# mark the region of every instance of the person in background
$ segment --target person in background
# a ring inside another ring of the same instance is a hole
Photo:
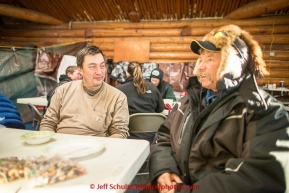
[[[0,94],[0,128],[4,126],[5,127],[22,129],[26,129],[24,124],[22,121],[18,110],[11,100],[4,95],[2,94]]]
[[[154,84],[144,79],[140,64],[137,62],[130,62],[127,69],[126,74],[126,78],[125,82],[121,85],[117,86],[116,88],[123,92],[127,96],[128,102],[129,114],[140,113],[161,113],[164,109],[164,103],[160,93]],[[148,133],[130,133],[129,139],[144,139],[150,142],[152,142],[155,136],[155,132]]]
[[[176,99],[176,98],[173,91],[172,86],[171,84],[163,80],[163,71],[160,69],[156,68],[152,70],[150,77],[150,82],[152,82],[157,87],[161,94],[163,99],[172,99],[175,103]]]
[[[140,64],[137,62],[130,62],[127,69],[126,73],[126,77],[127,77],[125,81],[122,85],[117,86],[116,88],[123,92],[127,97],[128,101],[129,114],[140,113],[151,113],[155,112],[159,113],[163,111],[164,109],[164,104],[160,93],[154,84],[151,83],[147,81],[143,78],[143,76]]]
[[[52,97],[54,93],[56,88],[65,83],[76,80],[81,80],[82,78],[82,76],[79,71],[77,66],[68,66],[66,69],[65,74],[60,75],[59,80],[59,82],[55,88],[50,91],[49,92],[47,95],[48,104],[47,107],[49,107],[51,98]]]
[[[54,94],[51,99],[51,102],[40,124],[40,130],[52,130],[58,133],[98,136],[102,137],[127,138],[128,134],[128,130],[129,114],[126,96],[120,91],[104,82],[104,79],[106,75],[106,66],[105,57],[100,49],[95,46],[89,46],[81,49],[77,54],[77,65],[79,70],[83,77],[83,79],[79,81],[71,81],[60,86],[56,89]]]
[[[218,192],[227,193],[236,192],[240,193],[255,192],[284,192],[286,188],[286,183],[282,166],[270,152],[285,150],[285,148],[277,147],[275,142],[279,139],[285,140],[289,138],[286,132],[289,125],[288,115],[282,103],[258,87],[255,78],[267,75],[266,65],[263,59],[261,48],[249,33],[234,25],[227,25],[213,30],[204,37],[202,41],[193,40],[190,45],[192,51],[199,55],[194,71],[194,76],[190,77],[186,87],[188,94],[178,101],[167,120],[160,127],[151,148],[149,163],[151,183],[164,186],[163,192],[169,191],[174,192],[173,188],[167,185],[178,185],[178,191],[206,193],[214,193]]]

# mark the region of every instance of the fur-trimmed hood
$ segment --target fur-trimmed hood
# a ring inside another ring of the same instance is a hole
[[[221,52],[221,60],[219,68],[217,72],[217,79],[219,80],[223,78],[236,79],[240,77],[244,72],[248,70],[252,72],[255,76],[261,78],[268,74],[266,69],[266,65],[263,59],[262,51],[259,45],[253,38],[249,33],[243,30],[239,27],[235,25],[226,25],[213,30],[204,37],[202,41],[193,40],[190,46],[192,51],[199,55],[200,48],[212,51]],[[236,63],[236,56],[234,59],[233,54],[234,56],[237,50],[240,61]],[[199,62],[197,61],[196,67],[198,66]],[[196,74],[196,69],[195,67],[194,74]]]

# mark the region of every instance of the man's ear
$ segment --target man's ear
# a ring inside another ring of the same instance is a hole
[[[69,71],[67,74],[67,75],[70,79],[72,74],[70,72]]]
[[[82,77],[83,77],[83,69],[80,67],[78,67],[78,70]]]

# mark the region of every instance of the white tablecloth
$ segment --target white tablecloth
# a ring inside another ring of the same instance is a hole
[[[51,140],[45,144],[35,145],[29,145],[20,139],[21,135],[30,131],[9,128],[0,129],[0,158],[15,156],[19,157],[32,156],[41,156],[43,148],[52,143],[59,142],[60,140],[73,139],[94,139],[104,143],[105,147],[104,151],[97,156],[79,161],[79,164],[83,165],[86,169],[87,173],[82,176],[71,179],[51,185],[38,188],[29,188],[27,187],[24,179],[14,181],[4,185],[0,185],[0,192],[7,193],[22,193],[26,192],[33,193],[40,193],[47,192],[51,193],[76,192],[83,193],[87,192],[91,193],[96,191],[96,187],[107,184],[108,186],[103,186],[103,190],[111,192],[123,192],[126,190],[121,188],[113,189],[110,187],[117,187],[117,185],[125,185],[130,183],[146,159],[149,154],[149,143],[144,140],[120,139],[100,137],[60,134],[55,134]],[[91,184],[95,185],[94,189],[89,188]]]

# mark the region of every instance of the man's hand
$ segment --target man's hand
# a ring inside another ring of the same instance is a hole
[[[169,173],[164,173],[158,177],[157,183],[162,187],[166,187],[167,188],[162,189],[160,189],[160,191],[161,193],[174,192],[174,189],[168,189],[168,186],[176,185],[178,183],[182,183],[182,181],[179,177],[178,175]],[[167,185],[167,187],[166,186],[164,185]]]

